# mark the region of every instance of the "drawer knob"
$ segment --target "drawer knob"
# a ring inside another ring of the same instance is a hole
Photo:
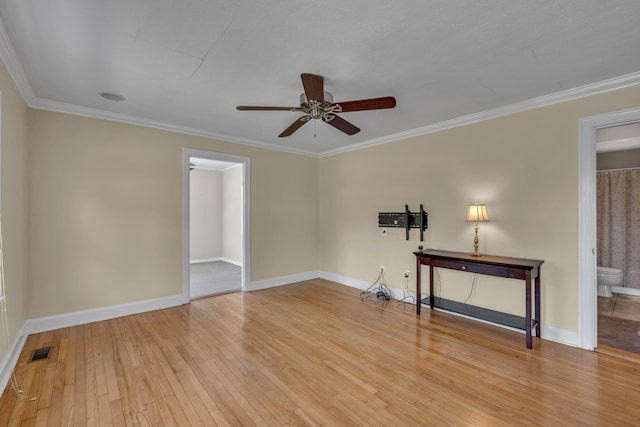
[[[466,269],[467,271],[467,266],[463,266],[465,265],[461,266],[461,270],[465,271]]]

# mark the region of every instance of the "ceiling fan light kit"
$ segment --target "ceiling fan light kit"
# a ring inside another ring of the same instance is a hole
[[[351,123],[337,115],[338,113],[369,110],[395,108],[396,102],[394,97],[375,98],[335,103],[332,93],[324,91],[323,76],[303,72],[301,75],[304,91],[300,96],[300,107],[250,106],[236,106],[237,110],[244,111],[282,111],[301,112],[305,114],[300,117],[281,133],[278,137],[286,137],[292,134],[306,123],[312,119],[320,119],[348,135],[357,134],[361,130]]]

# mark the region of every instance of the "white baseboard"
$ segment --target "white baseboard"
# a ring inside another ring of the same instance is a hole
[[[178,295],[128,303],[94,309],[80,311],[26,320],[26,330],[27,334],[43,332],[62,328],[120,317],[155,310],[178,306],[184,304],[183,295]]]
[[[579,347],[579,342],[578,333],[571,331],[562,329],[547,325],[541,324],[541,334],[544,339],[562,344],[573,347]]]
[[[636,288],[621,287],[617,286],[612,286],[612,292],[620,294],[639,296],[640,296],[640,289]]]
[[[83,324],[161,309],[178,306],[184,304],[183,296],[181,294],[172,296],[93,309],[26,320],[0,365],[0,386],[5,387],[26,340],[27,334],[43,332]],[[318,278],[329,280],[347,286],[362,290],[366,290],[373,283],[332,273],[317,271],[303,273],[252,282],[249,291],[253,291],[275,287]],[[577,347],[578,339],[577,333],[542,324],[542,338],[570,346]],[[389,288],[394,299],[400,299],[405,295],[411,295],[415,297],[415,292],[408,292],[393,288]],[[496,326],[513,329],[502,325],[490,323]]]
[[[342,284],[343,285],[355,288],[363,291],[369,288],[374,283],[351,278],[333,273],[321,272],[320,274],[320,278]],[[415,305],[416,300],[414,291],[404,291],[400,289],[394,288],[387,285],[393,299],[400,300],[406,297],[406,302],[410,303]]]
[[[542,324],[541,327],[541,338],[569,346],[578,347],[578,333]],[[320,277],[324,279],[362,290],[367,289],[372,283],[332,273],[321,272]],[[525,334],[523,330],[513,328],[503,325],[447,311],[449,313],[456,315],[511,330]],[[415,292],[405,291],[404,294],[402,290],[394,288],[389,288],[394,299],[401,299],[405,295],[409,295],[413,296],[415,302]]]
[[[190,260],[189,264],[194,264],[212,262],[219,261],[222,259],[218,257],[217,258],[213,258],[201,259]]]
[[[315,279],[320,277],[320,272],[316,271],[312,271],[303,273],[269,279],[262,280],[256,281],[252,281],[250,285],[250,289],[245,289],[248,291],[253,291],[271,288],[274,287],[286,285],[298,282]]]
[[[106,307],[32,319],[25,321],[0,365],[0,390],[4,390],[9,381],[12,372],[18,359],[28,335],[33,333],[37,333],[83,324],[161,309],[182,305],[183,299],[182,294],[178,295]]]
[[[4,390],[9,382],[10,377],[17,362],[27,337],[26,328],[26,324],[24,324],[18,332],[0,365],[0,390]]]
[[[342,284],[343,285],[363,290],[367,289],[372,283],[372,282],[363,281],[358,279],[351,278],[349,277],[327,272],[320,272],[319,275],[320,278]]]
[[[217,258],[200,259],[194,260],[190,260],[190,264],[206,263],[211,262],[221,261],[224,262],[234,265],[242,267],[242,263],[228,258],[222,257],[215,257]]]

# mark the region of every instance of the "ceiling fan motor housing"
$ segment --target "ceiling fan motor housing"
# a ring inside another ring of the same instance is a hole
[[[333,117],[328,118],[327,114],[335,112],[339,112],[339,105],[332,106],[333,100],[333,96],[330,92],[324,91],[324,100],[308,100],[306,94],[302,93],[300,96],[300,105],[304,112],[308,114],[314,119],[322,119],[325,121],[330,121]]]

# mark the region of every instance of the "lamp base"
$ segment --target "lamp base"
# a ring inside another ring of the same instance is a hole
[[[478,235],[478,226],[477,222],[475,228],[474,245],[474,252],[470,254],[475,257],[480,257],[481,255],[478,251],[479,244]]]

